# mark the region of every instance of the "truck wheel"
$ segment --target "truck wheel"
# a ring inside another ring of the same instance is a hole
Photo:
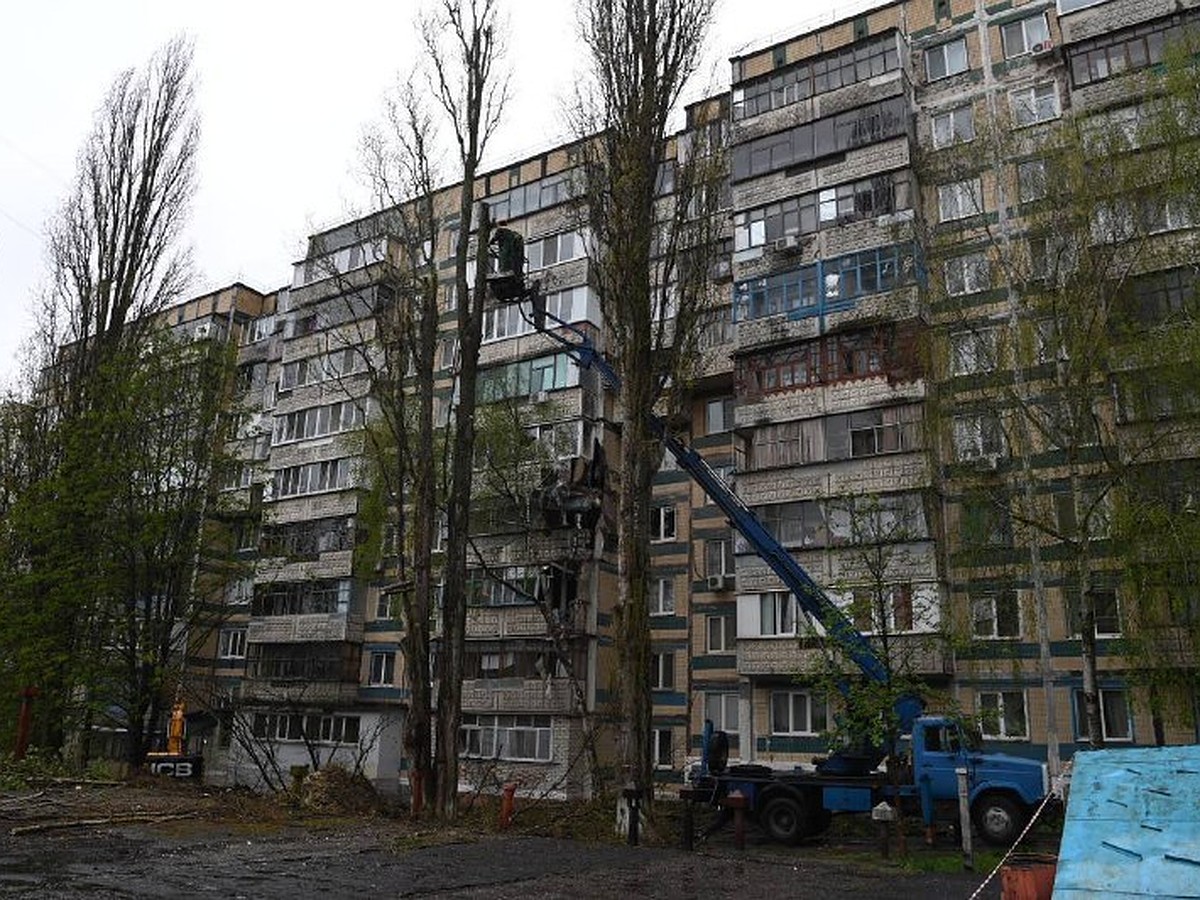
[[[997,793],[989,793],[977,800],[972,809],[974,823],[983,840],[990,844],[1001,846],[1012,846],[1025,822],[1025,812],[1022,806],[1006,795]]]
[[[772,840],[785,844],[797,844],[806,833],[805,811],[799,798],[787,795],[779,795],[768,800],[760,816],[760,822]]]

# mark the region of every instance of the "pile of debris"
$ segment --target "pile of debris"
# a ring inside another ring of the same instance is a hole
[[[381,811],[381,801],[376,791],[367,778],[360,773],[352,773],[337,765],[325,767],[306,776],[300,786],[300,803],[304,809],[328,815],[360,815],[375,814]]]

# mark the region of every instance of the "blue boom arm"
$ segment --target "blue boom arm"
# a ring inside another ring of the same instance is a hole
[[[670,433],[661,417],[650,415],[651,428],[678,463],[699,485],[795,597],[803,610],[822,625],[829,636],[838,643],[866,676],[877,683],[886,683],[889,679],[888,670],[872,645],[761,522],[754,513],[695,450]],[[582,367],[594,369],[614,390],[620,390],[620,377],[583,331],[551,314],[539,311],[536,316],[553,320],[554,324],[575,335],[578,340],[573,341],[537,322],[538,330],[560,343]],[[923,709],[920,698],[905,695],[896,702],[896,711],[901,733],[909,733],[913,722]]]

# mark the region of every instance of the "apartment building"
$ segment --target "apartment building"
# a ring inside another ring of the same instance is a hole
[[[1015,278],[1011,261],[1046,259],[1048,234],[1037,226],[1042,147],[1062,122],[1098,116],[1119,126],[1146,90],[1142,79],[1200,4],[1106,0],[902,0],[734,57],[730,92],[692,105],[673,153],[700,131],[729,158],[728,219],[711,275],[715,302],[693,381],[689,440],[881,651],[892,671],[925,683],[935,701],[982,717],[985,738],[1031,756],[1070,755],[1082,734],[1080,627],[1071,612],[1084,589],[1094,604],[1103,727],[1109,741],[1194,741],[1195,727],[1156,716],[1122,654],[1122,611],[1137,605],[1110,540],[1088,538],[1089,584],[1073,582],[1065,536],[1081,507],[1062,498],[1073,477],[1107,484],[1098,453],[1068,458],[1041,438],[1021,440],[1013,383],[1032,407],[1045,408],[1059,389],[1037,299],[1046,292],[1045,269]],[[255,763],[230,735],[234,711],[282,769],[311,762],[311,751],[355,764],[384,789],[403,782],[403,629],[388,590],[387,535],[372,532],[363,503],[371,488],[362,428],[372,419],[368,372],[381,262],[400,252],[382,214],[315,235],[288,288],[259,299],[262,311],[242,330],[235,451],[247,464],[227,486],[231,526],[249,570],[225,588],[230,611],[213,651],[226,707],[210,770],[230,780],[255,781]],[[480,412],[524,432],[524,463],[512,469],[498,442],[479,451],[462,743],[464,788],[515,780],[527,791],[574,797],[588,793],[592,729],[608,708],[616,582],[609,459],[618,459],[619,419],[603,386],[513,306],[486,309],[479,384]],[[729,734],[733,757],[788,767],[821,753],[834,710],[818,688],[831,671],[822,631],[669,456],[657,476],[651,525],[654,751],[662,782],[676,781],[700,748],[706,720]],[[525,237],[528,269],[554,314],[604,348],[605,328],[589,279],[590,234],[571,203],[576,153],[560,146],[485,175],[473,188],[494,219]],[[1177,242],[1174,256],[1157,254],[1132,275],[1130,290],[1176,302],[1191,290],[1187,216],[1177,211],[1154,240]],[[436,419],[446,423],[456,394],[451,216],[430,256],[445,284]],[[1090,406],[1117,446],[1135,422],[1113,401]],[[1064,517],[1040,533],[1018,526],[1034,507]],[[1168,463],[1182,473],[1197,450],[1178,441]],[[1195,668],[1184,647],[1172,663]]]

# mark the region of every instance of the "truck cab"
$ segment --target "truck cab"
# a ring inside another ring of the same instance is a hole
[[[973,821],[982,838],[993,844],[1008,845],[1015,841],[1035,805],[1040,802],[1050,788],[1046,763],[1009,754],[983,752],[978,736],[953,719],[941,716],[922,716],[915,720],[912,730],[912,762],[914,782],[924,818],[930,823],[938,808],[958,804],[957,769],[965,769],[967,773],[968,795]]]

